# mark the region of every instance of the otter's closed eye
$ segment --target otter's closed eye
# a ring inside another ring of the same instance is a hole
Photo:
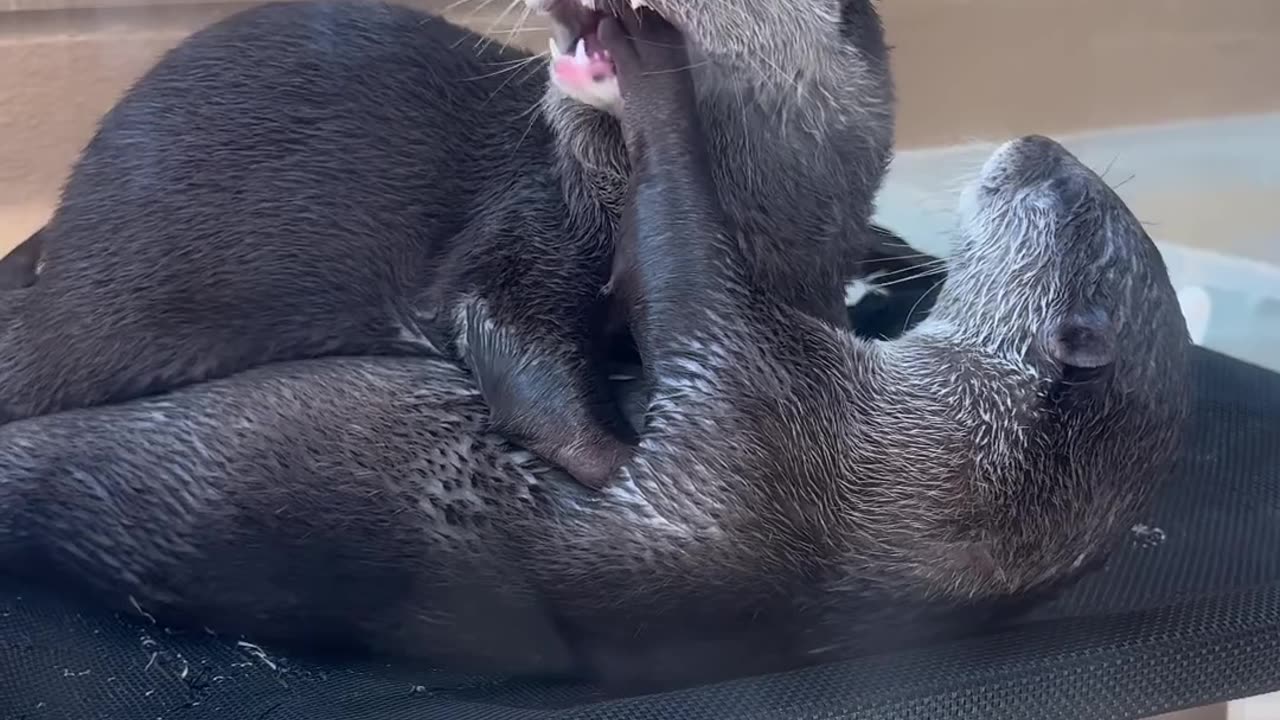
[[[1109,365],[1114,361],[1115,349],[1115,328],[1109,317],[1100,310],[1088,313],[1072,313],[1051,328],[1046,339],[1046,350],[1054,360],[1068,367],[1094,369]]]

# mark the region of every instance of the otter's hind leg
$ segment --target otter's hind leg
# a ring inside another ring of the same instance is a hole
[[[607,379],[608,356],[600,346],[603,323],[586,304],[602,304],[588,286],[585,298],[545,296],[533,302],[546,302],[549,306],[535,316],[562,315],[564,322],[547,326],[532,322],[504,322],[501,318],[514,316],[532,320],[527,306],[514,313],[501,295],[493,303],[476,300],[466,303],[461,311],[460,348],[489,407],[492,429],[563,469],[586,487],[601,488],[631,455],[636,435],[609,391]],[[576,332],[565,330],[576,325]]]

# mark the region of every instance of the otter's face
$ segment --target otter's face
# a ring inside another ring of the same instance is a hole
[[[1164,354],[1187,343],[1176,300],[1157,249],[1130,210],[1100,177],[1052,139],[1032,135],[1004,144],[987,160],[979,176],[961,195],[961,232],[950,263],[947,285],[939,304],[939,314],[987,347],[1016,354],[1036,367],[1102,369],[1121,357],[1132,359]]]
[[[551,82],[573,100],[616,114],[621,102],[614,64],[600,44],[595,30],[605,13],[617,13],[645,5],[678,27],[689,43],[691,66],[702,83],[728,84],[740,92],[751,88],[759,99],[776,91],[789,91],[791,96],[813,95],[812,100],[846,101],[849,94],[869,96],[868,103],[888,102],[886,53],[878,17],[867,0],[629,0],[525,0],[530,9],[548,16],[552,22]]]
[[[947,546],[973,549],[956,554],[964,567],[946,580],[972,595],[1016,593],[1059,585],[1105,557],[1119,535],[1135,522],[1146,498],[1169,471],[1187,415],[1188,334],[1160,255],[1138,220],[1102,179],[1054,141],[1034,135],[1007,143],[993,154],[961,201],[961,235],[950,262],[949,277],[925,332],[948,338],[945,348],[978,359],[974,367],[1015,369],[993,371],[994,380],[975,373],[967,379],[970,403],[1003,393],[1009,400],[990,412],[957,423],[971,423],[972,483],[963,489],[970,508],[943,536],[966,539]]]

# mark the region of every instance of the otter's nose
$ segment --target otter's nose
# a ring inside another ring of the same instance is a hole
[[[1039,135],[1028,135],[1012,142],[1008,152],[1009,162],[1023,178],[1025,182],[1045,181],[1061,175],[1066,171],[1074,169],[1077,163],[1068,151],[1059,143],[1047,137]]]
[[[1056,141],[1045,136],[1032,134],[1022,137],[1014,141],[1015,146],[1017,151],[1022,153],[1050,157],[1062,156],[1067,154],[1066,149]]]
[[[984,169],[984,177],[989,186],[1008,188],[1040,188],[1054,196],[1064,204],[1070,206],[1083,197],[1090,187],[1090,172],[1069,151],[1056,141],[1042,135],[1030,135],[1008,142],[991,157]]]
[[[983,166],[981,174],[987,186],[998,187],[1011,185],[1022,186],[1035,182],[1042,182],[1055,173],[1063,158],[1069,156],[1066,150],[1056,142],[1044,136],[1030,135],[1006,142],[991,155]]]

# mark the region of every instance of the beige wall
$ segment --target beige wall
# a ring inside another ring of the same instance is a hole
[[[886,18],[900,91],[900,133],[903,146],[947,144],[976,137],[1001,138],[1025,132],[1061,133],[1066,131],[1280,108],[1280,3],[1275,0],[885,0],[880,3]]]
[[[1280,0],[886,0],[881,3],[893,45],[901,99],[900,138],[901,147],[949,143],[978,137],[997,138],[1028,131],[1053,132],[1197,116],[1280,108]],[[193,30],[246,5],[242,2],[214,3],[197,0],[0,0],[0,250],[41,224],[73,159],[113,100],[164,51]],[[452,17],[500,34],[511,28],[491,11],[474,12],[475,1],[454,8]],[[515,39],[541,47],[541,34],[530,30]],[[420,6],[446,7],[451,0],[418,0]]]

